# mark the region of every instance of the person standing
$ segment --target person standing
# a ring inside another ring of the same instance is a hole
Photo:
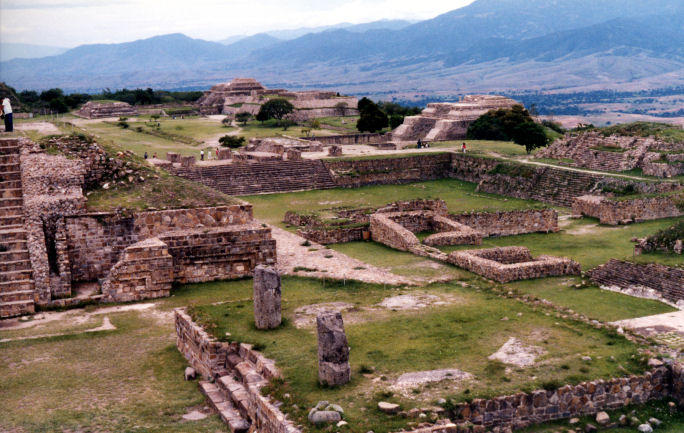
[[[462,144],[462,151],[465,155],[466,151],[466,144],[464,141]]]
[[[5,97],[2,101],[2,112],[4,120],[5,128],[5,132],[13,132],[13,118],[12,109],[9,98]]]
[[[204,159],[204,150],[201,150],[200,155],[200,160],[203,161]]]

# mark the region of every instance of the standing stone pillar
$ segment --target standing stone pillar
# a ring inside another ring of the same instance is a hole
[[[319,373],[319,379],[320,383],[330,385],[342,385],[350,382],[351,371],[349,361],[349,347],[344,328],[343,320],[340,312],[333,312],[328,311],[320,313],[317,317],[318,345]]]
[[[257,329],[270,329],[277,328],[281,323],[281,282],[279,274],[274,268],[262,265],[258,265],[255,269],[254,274],[253,294],[254,300],[254,316]]]

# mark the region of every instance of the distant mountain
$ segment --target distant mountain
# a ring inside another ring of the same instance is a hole
[[[262,33],[283,41],[295,39],[308,34],[312,34],[324,32],[330,30],[343,29],[351,32],[360,33],[370,30],[386,29],[387,30],[400,30],[413,24],[418,21],[396,20],[389,20],[385,19],[371,22],[359,24],[343,23],[327,26],[311,27],[305,27],[287,30],[275,30]],[[231,45],[250,36],[238,35],[232,36],[218,42],[226,45]]]
[[[48,46],[28,44],[12,43],[0,43],[0,61],[10,60],[16,58],[39,58],[57,55],[67,52],[68,48]]]
[[[178,33],[122,44],[81,46],[60,55],[41,59],[16,59],[0,63],[0,79],[19,89],[58,86],[71,91],[98,90],[102,88],[139,87],[175,88],[208,86],[239,76],[253,76],[271,87],[300,88],[329,88],[359,95],[428,94],[455,94],[473,91],[497,91],[502,90],[666,87],[684,85],[684,2],[673,0],[479,0],[466,7],[417,23],[382,21],[338,29],[311,31],[290,41],[271,32],[240,39],[228,45],[189,38]]]

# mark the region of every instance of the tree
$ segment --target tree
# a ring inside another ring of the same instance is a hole
[[[340,116],[344,116],[346,112],[348,105],[346,102],[338,102],[335,106],[336,113]]]
[[[294,111],[294,107],[288,100],[281,98],[275,98],[269,100],[261,106],[259,112],[256,117],[257,120],[264,122],[270,119],[276,119],[280,124],[284,117]]]
[[[359,103],[360,117],[357,123],[357,129],[361,132],[365,132],[365,131],[373,133],[379,131],[388,126],[389,123],[387,115],[373,102],[367,98],[364,97]]]
[[[69,108],[64,99],[64,97],[59,97],[53,99],[49,101],[49,109],[58,113],[65,113],[69,111]]]
[[[534,121],[527,110],[521,105],[516,105],[509,109],[505,109],[491,110],[483,115],[470,125],[467,132],[467,138],[481,140],[513,141],[517,144],[525,146],[527,152],[530,153],[533,149],[547,145],[548,141],[543,127]]]
[[[64,96],[63,90],[59,88],[53,88],[48,90],[41,92],[40,97],[41,100],[48,103],[53,100]]]
[[[238,112],[235,117],[238,122],[242,123],[243,126],[246,126],[247,122],[252,118],[252,114],[247,112]]]
[[[404,120],[404,116],[402,116],[398,114],[393,114],[389,116],[389,125],[391,129],[395,129],[396,128],[402,124]]]
[[[230,147],[228,148],[235,149],[244,146],[245,142],[245,137],[237,136],[225,135],[218,140],[221,145],[225,147]]]

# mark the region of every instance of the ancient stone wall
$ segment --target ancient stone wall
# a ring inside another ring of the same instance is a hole
[[[319,142],[324,145],[353,145],[388,143],[392,138],[392,134],[368,133],[363,134],[357,134],[335,135],[328,136],[306,137],[301,137],[301,139]]]
[[[470,156],[466,154],[458,153],[452,154],[451,170],[450,177],[469,182],[475,183],[479,183],[489,171],[495,168],[500,161],[493,159],[480,157]]]
[[[173,258],[169,254],[166,244],[158,239],[152,238],[127,247],[124,251],[122,257],[112,268],[101,287],[104,302],[125,302],[164,297],[169,296],[174,278]]]
[[[212,208],[182,209],[136,213],[131,216],[123,216],[112,213],[101,213],[70,216],[66,217],[65,236],[73,281],[95,281],[106,276],[109,270],[118,260],[123,249],[132,244],[145,239],[155,237],[166,232],[189,229],[209,228],[250,223],[253,215],[251,205],[235,205]]]
[[[200,374],[207,379],[213,378],[213,371],[222,368],[226,362],[227,350],[228,344],[219,342],[208,334],[203,328],[194,322],[184,309],[175,309],[174,312],[176,332],[177,337],[176,342],[178,349],[188,361],[191,366]]]
[[[684,269],[674,268],[658,264],[638,264],[612,259],[608,263],[599,266],[589,271],[588,274],[592,281],[603,288],[642,298],[655,299],[680,307],[684,306]]]
[[[241,278],[252,275],[253,269],[260,264],[268,264],[272,265],[276,263],[276,242],[270,237],[270,228],[249,224],[205,229],[183,230],[170,232],[159,235],[159,239],[168,245],[168,250],[173,259],[173,271],[174,281],[181,283],[192,283]]]
[[[372,239],[375,241],[401,251],[410,251],[420,244],[418,238],[410,231],[390,218],[388,214],[376,213],[371,216],[370,221],[370,228]]]
[[[495,212],[479,212],[460,214],[449,214],[450,219],[482,232],[486,236],[509,236],[528,233],[549,233],[558,231],[558,215],[556,211],[552,209],[542,209],[538,210],[527,210]]]
[[[327,245],[339,243],[345,243],[357,241],[366,240],[364,233],[370,231],[368,226],[358,227],[347,228],[343,227],[339,228],[325,228],[307,227],[297,230],[298,235],[313,242],[323,245]]]
[[[572,260],[566,258],[541,255],[534,259],[526,247],[504,247],[479,250],[467,250],[451,252],[448,257],[448,262],[487,278],[503,283],[520,280],[565,275],[580,275],[580,265]]]
[[[684,212],[678,209],[671,196],[662,196],[632,199],[630,200],[625,199],[617,200],[605,197],[588,195],[575,198],[572,205],[573,216],[588,216],[596,218],[603,224],[615,225],[657,219],[673,217],[684,215]]]
[[[662,366],[640,375],[631,375],[626,377],[585,382],[575,385],[568,385],[552,390],[541,390],[490,399],[476,399],[469,403],[458,403],[454,411],[459,423],[466,422],[487,427],[498,426],[509,426],[516,429],[544,422],[584,415],[592,415],[600,411],[617,409],[634,404],[641,404],[654,400],[659,400],[669,396],[673,375],[668,367]],[[673,369],[681,380],[682,365],[676,364]]]
[[[178,348],[193,368],[205,378],[214,380],[214,383],[200,382],[200,388],[206,395],[211,405],[219,411],[221,419],[228,424],[231,431],[246,432],[251,426],[261,432],[268,433],[296,433],[300,432],[268,398],[262,395],[261,390],[270,380],[282,376],[273,361],[253,350],[250,345],[234,343],[221,343],[207,333],[182,309],[174,310]]]
[[[108,102],[106,103],[93,101],[89,101],[82,106],[79,110],[74,113],[78,116],[92,119],[93,118],[121,117],[132,116],[137,116],[138,114],[137,110],[129,104],[124,102]]]
[[[322,161],[332,174],[337,187],[355,188],[366,185],[387,184],[400,184],[421,181],[448,178],[451,170],[451,153],[434,153],[425,155],[391,158],[346,160],[336,161]]]

